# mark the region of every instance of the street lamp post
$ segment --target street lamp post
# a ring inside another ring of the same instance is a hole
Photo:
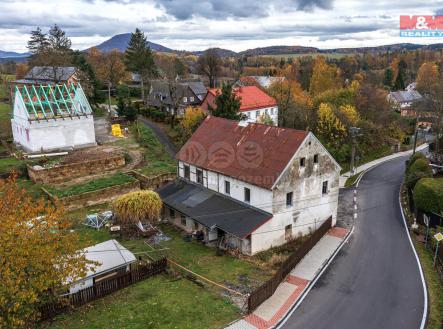
[[[361,135],[360,132],[361,129],[356,127],[350,127],[349,129],[350,135],[352,139],[352,147],[351,156],[350,171],[351,175],[353,175],[355,171],[355,162],[356,142],[356,137],[357,137]]]

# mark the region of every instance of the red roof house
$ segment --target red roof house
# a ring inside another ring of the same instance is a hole
[[[277,106],[276,100],[265,92],[256,86],[245,86],[241,87],[233,88],[233,92],[236,96],[240,98],[241,104],[240,111],[243,112],[267,108]],[[217,96],[221,93],[220,89],[213,88],[208,90],[207,94],[201,106],[203,110],[209,114],[209,106],[214,109],[216,108],[215,100]]]

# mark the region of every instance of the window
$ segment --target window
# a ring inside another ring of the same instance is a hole
[[[319,156],[320,155],[316,154],[314,156],[314,164],[318,164],[319,160]]]
[[[229,195],[230,195],[230,183],[229,181],[225,181],[225,193]]]
[[[300,159],[300,167],[305,167],[305,158],[304,157]]]
[[[183,215],[181,215],[181,225],[185,227],[187,226],[187,224],[186,217]]]
[[[247,115],[248,119],[251,119],[251,112],[247,112]]]
[[[197,169],[196,172],[197,179],[197,183],[202,184],[203,184],[203,171],[201,169]]]
[[[184,177],[189,180],[190,178],[190,169],[189,165],[184,165]]]
[[[285,226],[285,240],[290,240],[292,237],[292,224],[290,224]]]
[[[270,112],[272,116],[273,114],[274,116],[274,108],[271,108]]]
[[[248,203],[250,202],[250,189],[248,188],[244,188],[244,201]]]
[[[290,192],[286,194],[286,205],[287,207],[291,207],[293,204],[293,192]]]
[[[268,115],[268,109],[266,109],[265,112],[266,115]]]
[[[260,115],[260,111],[256,111],[255,114],[256,112],[256,117],[257,119]]]
[[[169,214],[170,218],[175,218],[175,211],[173,209],[169,209]]]
[[[194,223],[194,230],[198,230],[198,222],[194,221],[193,225]]]
[[[322,185],[322,194],[327,194],[328,192],[328,181],[324,181]]]
[[[187,103],[187,97],[183,97],[183,102],[186,103]]]
[[[190,98],[190,102],[194,102],[194,97],[191,96]]]

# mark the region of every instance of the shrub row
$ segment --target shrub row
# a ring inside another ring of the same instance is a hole
[[[418,181],[414,189],[414,201],[416,208],[420,209],[424,211],[431,212],[438,214],[443,214],[443,178],[423,178]]]

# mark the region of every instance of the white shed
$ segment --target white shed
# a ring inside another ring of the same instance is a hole
[[[74,293],[78,291],[89,287],[102,280],[110,278],[120,273],[126,272],[130,270],[130,264],[136,262],[136,258],[135,255],[123,246],[117,240],[112,239],[87,248],[83,249],[86,259],[100,263],[93,270],[89,270],[84,278],[80,279],[70,286],[70,293]]]
[[[13,115],[11,121],[14,143],[28,152],[34,153],[55,150],[70,149],[96,145],[93,116],[91,108],[80,84],[64,85],[31,85],[15,86],[14,95]]]

